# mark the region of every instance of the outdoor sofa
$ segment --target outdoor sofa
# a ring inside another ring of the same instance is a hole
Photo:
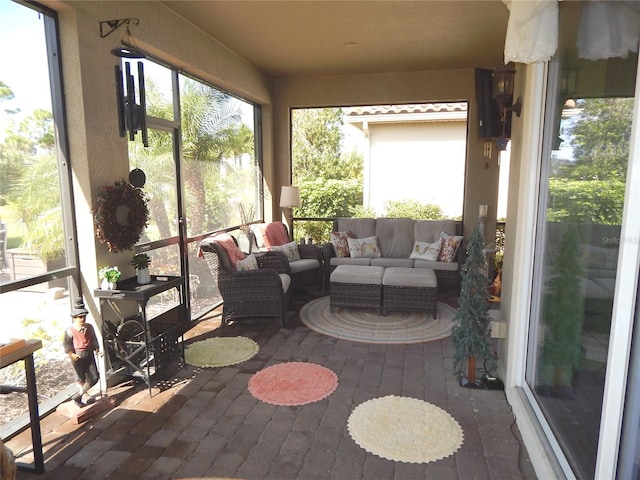
[[[431,269],[435,272],[439,289],[450,288],[459,289],[461,282],[460,267],[464,261],[464,249],[462,233],[462,222],[451,220],[416,220],[405,218],[336,218],[333,223],[333,230],[331,234],[331,242],[324,245],[325,277],[328,288],[330,276],[338,265],[356,265],[388,267],[422,268]],[[354,248],[349,248],[349,238],[353,239],[351,243]]]

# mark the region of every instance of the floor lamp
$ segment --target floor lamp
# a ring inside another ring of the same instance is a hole
[[[280,208],[289,209],[288,212],[285,212],[285,216],[289,225],[289,229],[292,241],[294,237],[293,232],[293,207],[301,207],[301,201],[300,194],[298,186],[282,186],[280,198]]]

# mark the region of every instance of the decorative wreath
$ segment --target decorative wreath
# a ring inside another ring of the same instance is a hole
[[[110,252],[115,253],[133,248],[148,223],[149,212],[143,192],[124,180],[114,182],[113,186],[101,186],[94,211],[96,234],[101,243],[106,244]],[[117,211],[120,206],[128,206],[127,224],[123,225],[118,221]]]

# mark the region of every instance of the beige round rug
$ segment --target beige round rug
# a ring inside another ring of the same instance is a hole
[[[185,360],[187,364],[200,367],[223,367],[237,364],[250,359],[258,353],[259,347],[257,343],[251,339],[246,337],[239,336],[237,337],[216,337],[196,342],[185,347]]]
[[[378,315],[375,310],[357,309],[351,309],[339,307],[332,312],[330,306],[330,297],[326,296],[314,300],[304,305],[300,311],[300,320],[310,329],[325,335],[355,342],[385,344],[412,344],[444,339],[450,336],[456,309],[438,301],[438,313],[437,318],[433,319],[431,314],[420,312],[390,312],[386,316]]]
[[[463,443],[464,434],[459,424],[450,414],[436,406],[418,399],[391,395],[366,401],[355,408],[348,419],[348,430],[354,441],[363,449],[382,458],[394,461],[410,463],[426,463],[442,459],[455,453]]]

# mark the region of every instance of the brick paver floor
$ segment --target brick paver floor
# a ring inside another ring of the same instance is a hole
[[[41,420],[47,470],[42,476],[19,471],[17,479],[73,480],[106,479],[194,479],[345,480],[490,479],[536,479],[504,392],[462,388],[452,374],[452,347],[450,339],[411,345],[385,345],[358,343],[331,338],[311,331],[300,322],[295,312],[289,312],[287,328],[280,329],[277,320],[258,320],[230,325],[220,330],[216,317],[202,321],[187,334],[189,342],[213,336],[244,336],[254,339],[261,349],[253,359],[231,367],[201,369],[177,364],[167,379],[154,386],[151,398],[145,385],[126,383],[109,390],[109,395],[117,399],[117,407],[76,425],[56,412]],[[363,401],[392,394],[423,399],[449,412],[460,424],[464,432],[464,443],[453,456],[425,464],[411,464],[386,460],[365,451],[354,442],[347,431],[347,420],[352,410]],[[340,380],[334,394],[318,402],[294,407],[269,405],[254,398],[246,389],[250,376],[266,366],[285,361],[313,362],[334,370]],[[26,463],[30,458],[30,432],[26,431],[8,443]]]

